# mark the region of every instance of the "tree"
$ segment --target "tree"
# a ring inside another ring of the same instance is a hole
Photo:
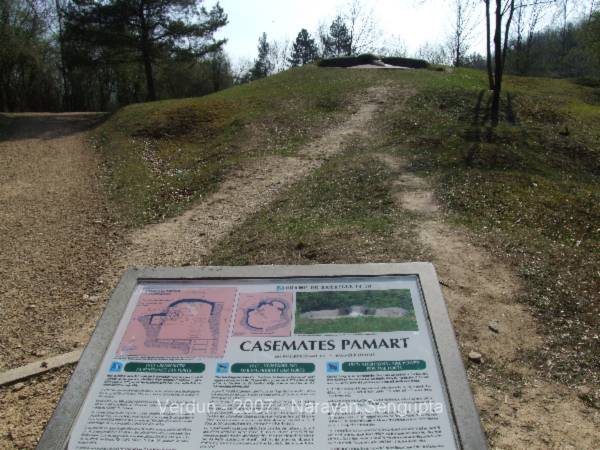
[[[386,39],[377,53],[382,55],[394,57],[406,57],[408,52],[405,43],[400,36],[396,35],[392,35],[387,38]]]
[[[273,63],[270,58],[271,51],[271,47],[267,40],[267,35],[263,32],[259,39],[258,50],[258,56],[254,63],[253,67],[250,71],[250,79],[254,80],[266,77],[270,75],[273,71],[274,67]]]
[[[292,67],[303,65],[314,61],[318,56],[318,49],[315,40],[310,35],[307,30],[303,28],[298,34],[294,43],[291,56],[288,60]]]
[[[352,39],[348,29],[342,16],[338,15],[331,24],[329,28],[329,32],[326,34],[321,34],[321,38],[323,47],[323,52],[325,57],[331,57],[348,56],[352,54]]]
[[[154,66],[160,55],[169,54],[192,60],[221,49],[226,40],[214,40],[214,34],[218,29],[227,24],[227,17],[218,3],[209,11],[202,7],[198,8],[199,0],[74,0],[65,15],[66,32],[69,39],[89,44],[99,50],[110,49],[116,58],[125,61],[133,57],[142,62],[146,81],[147,100],[157,99],[154,75]]]
[[[510,28],[514,14],[515,8],[515,0],[496,0],[495,21],[494,46],[494,81],[491,112],[491,117],[492,125],[495,126],[499,123],[500,98],[507,51]],[[504,25],[504,36],[502,31]]]
[[[483,0],[485,5],[486,33],[487,64],[489,84],[489,88],[493,90],[491,112],[491,119],[493,127],[497,125],[499,119],[500,97],[502,86],[502,82],[508,46],[509,32],[515,10],[515,0]],[[495,11],[493,16],[495,27],[493,38],[494,51],[492,60],[491,43],[492,45],[491,31],[490,2],[495,1]]]
[[[282,40],[274,40],[269,43],[269,59],[272,64],[272,73],[277,73],[287,69],[289,66],[290,41],[287,38]]]
[[[381,33],[375,20],[375,14],[373,8],[368,9],[364,0],[350,0],[344,7],[344,17],[349,36],[349,45],[351,54],[357,54],[371,52],[375,50]]]
[[[585,27],[584,34],[587,46],[590,50],[592,55],[595,60],[599,68],[600,66],[600,11],[592,12]]]
[[[513,70],[520,74],[524,75],[528,73],[532,62],[532,51],[536,29],[546,9],[544,3],[526,0],[520,0],[516,9],[515,32],[516,36],[510,50],[509,56],[512,56]]]
[[[417,50],[416,54],[417,58],[427,61],[432,64],[448,64],[450,59],[449,55],[447,53],[447,48],[442,45],[433,45],[426,43]]]
[[[492,61],[490,46],[491,45],[490,32],[490,2],[493,0],[484,0],[486,13],[488,73],[490,87],[493,91],[492,97],[491,114],[491,121],[493,126],[497,125],[499,121],[500,101],[504,71],[506,64],[506,60],[509,47],[509,42],[511,25],[516,11],[522,8],[535,6],[552,4],[556,0],[532,0],[527,2],[512,0],[494,0],[495,4],[495,9],[493,18],[495,25],[493,39],[494,52]],[[568,0],[562,0],[566,3]]]
[[[488,86],[490,90],[494,90],[494,83],[492,62],[491,43],[491,27],[490,8],[490,4],[491,0],[483,0],[485,5],[486,32],[486,64],[488,76]]]
[[[473,7],[473,0],[453,0],[454,16],[454,21],[449,44],[453,65],[457,67],[463,66],[463,60],[466,56],[470,48],[474,26],[474,17],[472,13]]]
[[[48,22],[49,10],[46,2],[35,0],[0,0],[0,111],[49,110],[56,110],[59,106],[60,88],[57,84],[58,75],[56,71],[56,55],[52,44],[49,39],[49,29]]]

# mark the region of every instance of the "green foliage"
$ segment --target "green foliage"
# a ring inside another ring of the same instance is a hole
[[[258,52],[258,56],[254,63],[254,65],[250,71],[249,76],[249,80],[256,80],[267,77],[273,72],[274,66],[270,58],[270,45],[267,40],[267,36],[265,32],[259,37]]]
[[[420,59],[416,59],[403,57],[382,57],[381,60],[384,63],[396,66],[406,67],[418,69],[424,69],[429,68],[430,64],[426,61]]]
[[[110,67],[137,59],[144,69],[147,99],[153,100],[157,98],[154,76],[155,66],[158,60],[168,55],[181,60],[193,61],[207,54],[219,51],[225,43],[225,39],[215,40],[213,34],[227,23],[227,17],[218,3],[209,12],[204,8],[197,8],[197,0],[120,0],[100,1],[74,0],[64,12],[65,30],[62,42],[68,46],[68,54],[71,60],[86,60],[92,65],[97,54]]]
[[[21,0],[0,0],[0,111],[48,110],[52,111],[57,109],[60,96],[59,90],[55,82],[55,74],[53,66],[56,59],[55,50],[46,38],[49,26],[47,22],[48,11],[45,4],[37,2]]]
[[[344,56],[319,60],[320,61],[316,64],[321,67],[349,67],[366,64],[379,64],[382,62],[390,65],[421,69],[430,68],[430,64],[423,60],[401,57],[381,57],[371,54],[362,54],[355,56]]]
[[[375,55],[369,54],[363,54],[356,56],[343,56],[325,59],[321,59],[317,64],[321,67],[350,67],[358,65],[367,64],[371,64],[377,61],[378,59]]]
[[[345,22],[342,16],[338,15],[331,24],[329,29],[329,33],[321,37],[323,48],[323,56],[326,58],[342,56],[348,56],[352,54],[352,38]]]
[[[353,306],[362,306],[370,308],[400,307],[408,311],[414,310],[411,297],[410,290],[406,289],[394,289],[377,291],[370,290],[362,291],[335,291],[313,292],[298,292],[296,295],[296,308],[297,314],[309,311],[328,309],[335,309]]]
[[[507,59],[507,71],[515,74],[534,76],[563,77],[600,77],[600,20],[600,12],[596,12],[590,19],[582,19],[573,24],[568,24],[565,28],[559,27],[549,27],[541,31],[534,33],[526,39],[511,41]]]
[[[314,39],[310,35],[307,30],[303,28],[298,34],[294,43],[291,56],[288,60],[292,67],[300,66],[312,62],[318,58],[318,50]]]

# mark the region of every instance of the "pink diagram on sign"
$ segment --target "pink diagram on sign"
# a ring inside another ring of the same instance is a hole
[[[117,353],[118,356],[193,357],[201,356],[220,357],[224,354],[227,341],[230,319],[232,314],[236,288],[205,288],[203,289],[159,290],[142,293],[135,308]]]
[[[233,334],[236,336],[276,336],[283,337],[291,335],[292,325],[293,297],[291,293],[240,293],[238,303],[236,317]]]

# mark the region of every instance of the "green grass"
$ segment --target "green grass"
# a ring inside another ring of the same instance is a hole
[[[453,74],[422,82],[418,94],[409,101],[410,115],[389,113],[382,123],[381,131],[387,138],[388,151],[410,157],[412,169],[432,180],[439,198],[454,220],[471,228],[494,253],[503,255],[519,271],[527,291],[521,300],[533,306],[542,323],[548,346],[535,357],[541,368],[551,367],[553,375],[566,381],[577,381],[600,372],[600,344],[597,331],[600,327],[600,273],[600,190],[597,182],[600,171],[600,106],[588,103],[593,89],[565,80],[508,77],[503,105],[503,123],[495,129],[488,128],[485,115],[489,98],[483,73],[469,70],[458,70]],[[481,107],[478,113],[477,106],[481,94]]]
[[[397,307],[401,307],[408,311],[414,309],[409,289],[392,289],[390,290],[350,291],[299,292],[296,295],[296,308],[297,314],[309,311],[324,309],[337,309],[342,307],[357,306],[362,306],[372,308]]]
[[[382,74],[362,71],[346,71],[319,69],[313,66],[305,66],[272,77],[222,91],[205,97],[164,101],[132,105],[118,111],[98,129],[96,136],[99,147],[108,162],[108,174],[107,187],[125,222],[134,225],[157,221],[180,212],[191,202],[212,191],[231,169],[250,159],[271,155],[291,155],[303,144],[351,111],[351,98],[383,79]]]
[[[357,143],[357,148],[351,146],[346,153],[329,161],[307,178],[290,189],[267,208],[260,211],[242,224],[238,230],[223,241],[212,256],[210,264],[236,265],[259,264],[286,264],[383,262],[414,258],[416,254],[414,236],[406,226],[411,217],[396,211],[390,188],[396,175],[388,166],[365,152],[365,148]],[[399,237],[391,242],[389,236],[394,233]]]
[[[332,319],[321,319],[317,320],[296,318],[294,333],[299,334],[347,333],[381,332],[404,331],[417,331],[418,327],[414,313],[401,317],[359,317]]]

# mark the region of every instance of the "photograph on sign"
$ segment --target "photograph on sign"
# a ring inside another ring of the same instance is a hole
[[[365,277],[144,281],[136,286],[70,434],[68,448],[92,450],[110,448],[135,449],[316,449],[359,448],[364,449],[459,448],[452,414],[417,275]]]

